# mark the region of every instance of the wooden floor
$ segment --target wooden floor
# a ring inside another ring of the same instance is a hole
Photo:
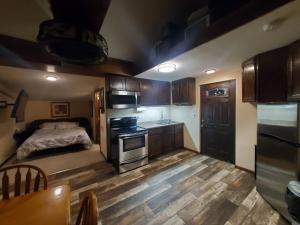
[[[191,152],[183,150],[162,157],[141,168],[119,175],[114,170],[110,165],[104,162],[75,170],[61,173],[50,177],[50,185],[55,186],[61,184],[70,184],[72,189],[72,209],[71,209],[73,224],[80,206],[80,201],[90,189],[95,192],[98,198],[98,203],[100,218],[99,224],[138,225],[146,224],[169,225],[180,225],[189,224],[198,225],[202,224],[209,225],[250,225],[254,224],[265,225],[284,225],[289,224],[283,219],[256,193],[255,182],[253,175],[235,168],[233,165]]]

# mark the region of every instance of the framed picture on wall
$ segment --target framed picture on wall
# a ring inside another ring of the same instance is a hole
[[[70,115],[70,103],[68,102],[51,102],[51,117],[69,117]]]

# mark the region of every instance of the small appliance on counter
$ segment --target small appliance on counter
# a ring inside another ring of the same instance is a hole
[[[256,157],[256,180],[257,190],[262,196],[268,202],[282,215],[287,219],[291,220],[290,214],[289,214],[285,197],[286,189],[290,181],[299,181],[300,175],[300,132],[299,107],[298,103],[289,103],[275,104],[257,104],[257,119],[258,123]]]
[[[118,171],[121,173],[137,168],[144,165],[148,164],[148,130],[137,126],[137,117],[123,117],[121,118],[113,118],[109,119],[109,138],[110,140],[109,145],[108,160],[111,161]]]

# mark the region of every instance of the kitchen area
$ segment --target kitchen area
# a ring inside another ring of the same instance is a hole
[[[191,106],[195,104],[195,78],[186,78],[172,82],[152,80],[120,76],[108,76],[106,79],[106,107],[108,151],[107,156],[107,160],[113,163],[120,173],[139,167],[148,163],[148,159],[152,159],[179,149],[184,147],[184,122],[172,120],[171,103],[178,106]],[[173,97],[171,102],[171,96]]]

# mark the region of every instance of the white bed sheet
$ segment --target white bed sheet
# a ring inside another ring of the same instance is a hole
[[[53,148],[63,147],[75,144],[83,144],[88,150],[92,144],[92,143],[85,129],[81,127],[72,127],[74,128],[58,129],[40,129],[33,133],[17,150],[17,160],[21,160],[25,158],[33,152]]]

